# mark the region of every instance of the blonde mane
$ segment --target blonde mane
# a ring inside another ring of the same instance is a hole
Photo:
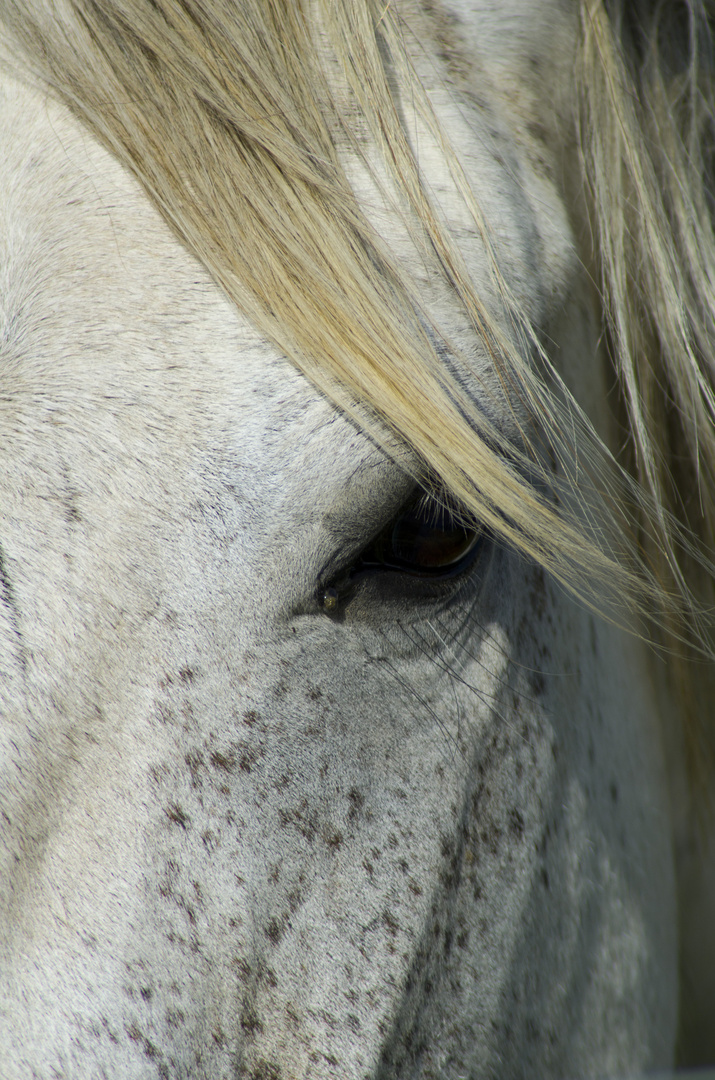
[[[702,0],[687,4],[688,32],[670,27],[668,3],[639,20],[637,3],[581,0],[581,42],[576,64],[582,163],[611,350],[627,415],[630,449],[617,467],[563,386],[544,378],[537,335],[510,295],[491,245],[489,229],[411,67],[398,16],[381,0],[319,0],[313,5],[275,0],[154,0],[1,0],[0,17],[25,66],[65,102],[136,176],[173,229],[229,296],[310,379],[381,442],[386,430],[416,454],[418,480],[443,486],[476,520],[542,566],[586,602],[603,609],[625,597],[627,607],[668,627],[673,639],[711,652],[706,614],[713,569],[705,556],[715,537],[715,400],[713,386],[715,335],[715,269],[710,188],[715,82],[709,23]],[[508,400],[531,414],[531,427],[515,414],[521,439],[509,442],[471,402],[439,355],[449,344],[421,310],[416,288],[365,220],[338,159],[336,138],[356,146],[350,111],[358,110],[403,197],[437,274],[449,284],[491,356]],[[490,259],[496,289],[507,313],[508,332],[489,314],[425,191],[391,90],[394,72],[409,83],[419,113],[440,144]],[[336,101],[316,42],[319,23],[347,86],[350,108]],[[581,462],[577,483],[570,464]]]

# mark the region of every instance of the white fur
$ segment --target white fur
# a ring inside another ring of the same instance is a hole
[[[332,408],[234,309],[169,232],[131,178],[60,107],[6,77],[0,101],[0,536],[5,576],[0,641],[3,681],[0,1061],[4,1077],[224,1078],[593,1076],[668,1065],[673,1056],[677,1003],[676,914],[668,805],[658,733],[665,698],[655,694],[646,646],[578,607],[509,550],[486,550],[466,579],[433,596],[395,577],[369,579],[337,619],[321,610],[315,594],[396,512],[412,486],[400,468]],[[575,381],[597,349],[592,293],[576,258],[558,187],[539,173],[495,77],[481,87],[489,107],[468,117],[444,101],[439,109],[498,236],[509,286],[543,327],[565,327],[558,359]],[[495,6],[457,5],[479,24],[470,36],[477,70],[488,71],[509,27]],[[402,259],[411,253],[403,230],[383,207],[379,228]],[[450,201],[437,153],[420,158],[437,197]],[[355,164],[353,181],[377,216],[377,197]],[[484,261],[476,240],[466,239],[477,277]],[[515,134],[506,161],[494,157],[509,132]],[[449,313],[448,297],[432,299],[441,322]]]

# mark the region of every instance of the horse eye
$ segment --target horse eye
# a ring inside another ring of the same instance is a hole
[[[460,572],[475,554],[483,535],[480,529],[446,501],[442,502],[423,492],[406,510],[383,531],[362,555],[354,572],[383,567],[422,577],[448,577]]]
[[[422,491],[372,542],[346,574],[321,591],[319,601],[324,610],[329,613],[336,611],[341,600],[349,595],[355,585],[361,580],[380,571],[389,570],[421,578],[444,579],[457,576],[476,558],[485,537],[484,531],[444,497],[440,500]]]

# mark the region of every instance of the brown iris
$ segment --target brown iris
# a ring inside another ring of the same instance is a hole
[[[374,567],[392,568],[418,576],[450,576],[460,571],[475,552],[482,535],[481,531],[460,512],[446,501],[439,500],[423,492],[410,506],[381,533],[363,554],[355,570],[359,572]]]

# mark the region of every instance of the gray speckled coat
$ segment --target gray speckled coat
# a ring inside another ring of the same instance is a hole
[[[447,582],[422,582],[392,573],[370,575],[332,614],[321,608],[315,589],[349,564],[403,504],[412,482],[247,325],[167,230],[134,183],[59,107],[5,77],[0,88],[0,607],[2,874],[0,969],[0,1074],[7,1080],[155,1080],[574,1077],[668,1064],[673,1051],[677,1005],[675,885],[659,723],[664,707],[644,644],[582,610],[524,560],[486,541],[467,572]],[[555,3],[482,5],[450,0],[445,32],[457,33],[479,76],[480,106],[438,106],[504,247],[505,272],[515,293],[559,345],[560,362],[582,400],[606,401],[596,359],[598,323],[588,279],[578,260],[549,139],[519,130],[519,101],[502,94],[505,82],[543,94],[544,110],[568,107],[555,93],[572,47],[573,20]],[[449,189],[426,142],[421,164],[449,211]],[[406,259],[409,242],[383,207],[380,227]],[[442,323],[450,318],[449,299],[424,282],[426,300]],[[477,277],[484,259],[475,236],[464,245]],[[353,182],[369,202],[369,182],[356,165]]]

